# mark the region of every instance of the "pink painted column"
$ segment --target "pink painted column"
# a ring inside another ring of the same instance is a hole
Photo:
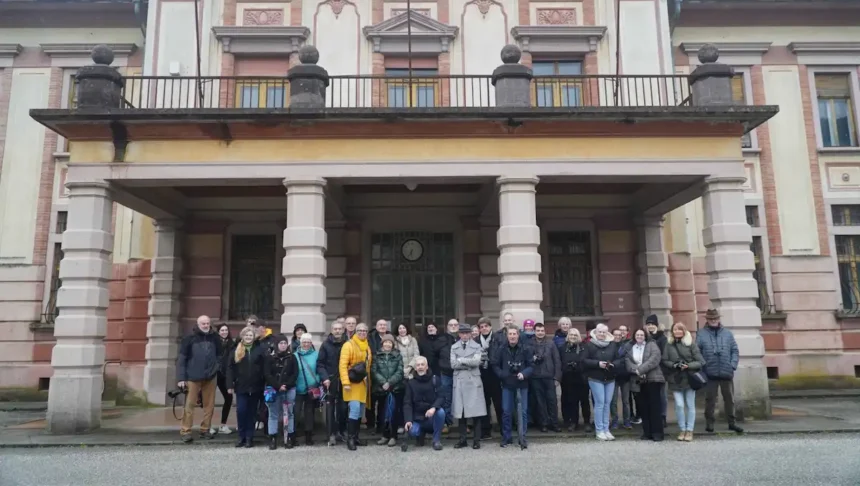
[[[500,314],[511,312],[518,324],[525,319],[531,319],[542,323],[544,318],[541,304],[543,300],[542,287],[539,277],[541,272],[541,260],[538,250],[540,242],[540,231],[536,223],[536,186],[539,180],[537,177],[502,177],[498,178],[499,192],[499,217],[500,225],[497,235],[497,243],[500,253],[498,260]]]

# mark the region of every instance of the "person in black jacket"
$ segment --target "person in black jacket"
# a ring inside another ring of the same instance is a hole
[[[444,398],[443,408],[446,413],[446,427],[452,423],[454,418],[450,416],[451,403],[453,388],[453,371],[450,364],[450,352],[451,346],[458,340],[455,336],[446,332],[437,332],[436,326],[432,324],[428,324],[423,348],[421,350],[421,355],[427,357],[428,363],[431,369],[433,375],[438,377]],[[457,329],[460,327],[456,320],[452,319],[449,323],[449,328],[453,328],[452,321],[456,324]],[[447,433],[446,429],[443,433]]]
[[[501,389],[498,377],[495,373],[490,365],[493,353],[493,349],[497,346],[497,339],[504,339],[498,337],[498,333],[492,331],[492,321],[487,317],[481,317],[478,321],[479,335],[474,339],[482,348],[482,360],[480,368],[484,396],[487,413],[483,418],[481,439],[489,439],[491,436],[491,421],[490,417],[491,403],[494,409],[497,423],[501,425],[502,410],[501,403]]]
[[[422,356],[415,358],[415,373],[412,379],[405,381],[405,395],[403,405],[405,423],[404,428],[410,437],[414,438],[417,446],[423,446],[424,434],[432,428],[433,436],[432,448],[437,451],[442,451],[441,436],[446,414],[442,407],[444,399],[441,389],[435,376],[428,371],[428,360]],[[401,450],[405,453],[408,449],[408,439],[404,438],[401,445]]]
[[[606,324],[601,323],[597,325],[591,333],[591,338],[586,347],[586,355],[583,360],[586,370],[584,374],[587,380],[594,402],[594,421],[597,440],[614,440],[614,436],[609,432],[609,403],[614,392],[616,376],[622,372],[626,372],[624,356],[619,351],[620,344],[615,341]]]
[[[653,314],[646,317],[645,326],[649,335],[648,338],[656,343],[662,355],[666,353],[667,338],[665,334],[665,328],[660,324],[657,316]],[[661,408],[661,412],[664,429],[666,426],[666,420],[668,400],[667,391],[667,387],[665,383],[660,392]]]
[[[587,433],[592,432],[590,421],[591,404],[589,398],[589,389],[583,375],[584,369],[583,360],[585,356],[585,346],[582,342],[581,335],[577,329],[571,328],[566,336],[566,341],[558,348],[562,365],[561,399],[562,405],[562,415],[569,432],[583,428],[579,423],[579,411],[581,407],[583,424]]]
[[[317,373],[327,390],[326,401],[326,425],[329,438],[328,445],[335,446],[337,442],[343,442],[346,433],[347,417],[347,407],[342,398],[342,390],[340,381],[339,364],[341,350],[346,340],[344,323],[337,320],[332,324],[331,332],[321,345],[317,362]]]
[[[283,443],[285,448],[292,448],[296,445],[294,415],[294,406],[296,399],[296,384],[298,373],[298,365],[287,335],[279,334],[274,337],[275,344],[275,355],[265,356],[263,371],[266,386],[265,401],[268,411],[267,427],[270,443],[269,448],[273,450],[277,448],[277,440],[279,423],[283,422],[284,439]]]
[[[215,393],[217,385],[217,375],[220,368],[219,356],[221,352],[221,343],[217,334],[211,330],[210,317],[203,315],[198,317],[196,326],[190,335],[185,337],[180,344],[176,363],[177,385],[180,389],[187,390],[183,418],[181,424],[180,434],[183,442],[188,443],[192,442],[191,429],[193,422],[193,414],[198,395],[202,393],[202,401],[204,413],[200,428],[200,439],[212,439],[212,434],[210,430],[211,422],[214,411]]]
[[[240,341],[237,345],[227,371],[228,391],[236,395],[237,405],[238,441],[235,447],[253,447],[253,441],[254,427],[260,395],[264,386],[263,372],[266,355],[265,348],[256,341],[256,330],[249,326],[243,329],[240,334]]]
[[[228,392],[226,377],[230,356],[235,349],[236,343],[231,337],[229,327],[223,323],[218,326],[218,334],[220,339],[219,370],[217,376],[217,386],[222,396],[223,400],[221,415],[221,425],[219,429],[211,428],[209,432],[213,434],[218,433],[227,435],[233,432],[227,425],[227,422],[232,405],[233,399],[233,395]]]
[[[518,441],[521,449],[527,449],[526,426],[528,419],[528,382],[533,370],[533,355],[531,347],[520,342],[520,334],[517,328],[509,328],[507,332],[507,343],[497,348],[492,366],[500,381],[502,389],[502,434],[501,447],[506,447],[512,443],[512,415],[516,406],[517,398],[519,398],[518,423]]]

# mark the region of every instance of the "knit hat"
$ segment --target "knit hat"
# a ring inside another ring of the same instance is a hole
[[[306,332],[301,336],[300,341],[301,342],[306,342],[304,341],[311,342],[312,342],[312,336],[307,332]]]
[[[654,325],[658,325],[659,323],[658,317],[654,314],[651,314],[646,318],[645,323],[647,325],[653,324]]]
[[[290,342],[289,337],[285,334],[276,334],[274,340],[276,345],[277,344],[281,342],[285,342],[289,343]]]
[[[385,333],[381,338],[381,343],[383,343],[387,341],[390,342],[394,345],[395,343],[395,339],[391,334]]]
[[[530,328],[534,328],[535,324],[535,321],[531,319],[525,319],[523,323],[523,328],[526,329]]]

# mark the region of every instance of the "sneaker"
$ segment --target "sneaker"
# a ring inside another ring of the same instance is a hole
[[[613,419],[610,424],[610,429],[615,430],[619,427],[617,419]]]
[[[218,433],[226,435],[228,435],[232,433],[232,429],[226,425],[220,425],[222,426],[218,429]]]
[[[615,437],[608,431],[604,433],[606,440],[613,441],[615,440]]]
[[[596,439],[600,441],[607,441],[608,439],[605,434],[604,432],[597,432],[596,435]]]
[[[432,445],[433,450],[435,451],[439,451],[443,450],[443,446],[442,446],[441,442],[434,442]]]
[[[388,443],[388,439],[383,437],[377,441],[377,445],[385,445]]]
[[[639,417],[633,417],[631,421],[632,424],[639,425],[642,423],[642,419]]]
[[[219,430],[214,427],[211,427],[209,430],[209,434],[214,436],[214,435],[218,434]]]
[[[403,434],[405,432],[403,427],[401,427],[397,429],[397,434]]]
[[[629,430],[633,429],[632,428],[632,423],[628,420],[623,423],[623,428]]]
[[[388,447],[395,447],[397,444],[397,440],[394,438],[390,438],[387,443]]]
[[[183,443],[188,444],[193,442],[193,438],[190,433],[189,434],[185,434],[181,436],[181,439]]]
[[[211,433],[207,431],[205,431],[200,433],[200,439],[210,440],[214,438],[214,434]]]

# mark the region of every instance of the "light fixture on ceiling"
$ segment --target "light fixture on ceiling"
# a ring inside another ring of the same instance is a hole
[[[417,187],[417,184],[415,183],[406,183],[405,185],[408,190],[411,191],[415,191]]]

